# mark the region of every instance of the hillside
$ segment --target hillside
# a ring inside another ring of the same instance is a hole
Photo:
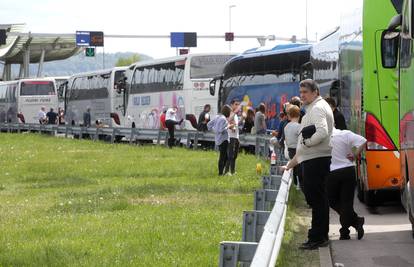
[[[44,76],[69,76],[73,74],[82,72],[91,71],[103,68],[103,54],[99,53],[94,57],[85,57],[84,53],[82,53],[67,59],[63,60],[48,62],[44,64],[43,72]],[[105,53],[105,68],[110,68],[115,66],[116,62],[119,58],[127,58],[131,56],[136,53],[130,52],[118,52],[116,53]],[[30,64],[30,76],[34,76],[37,74],[38,64]],[[18,75],[19,69],[19,65],[12,65],[12,73],[14,77]],[[139,54],[141,60],[151,59],[152,58],[144,54]],[[4,66],[0,65],[0,70],[2,74],[2,67]]]

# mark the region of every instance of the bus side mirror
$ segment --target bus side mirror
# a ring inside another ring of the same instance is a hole
[[[124,77],[122,78],[116,82],[116,90],[118,94],[119,94],[123,92],[125,92],[126,88],[126,83],[127,77]]]
[[[214,96],[215,94],[215,89],[217,80],[215,79],[214,79],[210,81],[209,86],[209,91],[211,96]]]
[[[382,66],[385,68],[395,68],[397,64],[398,58],[398,53],[399,41],[400,33],[395,31],[385,31],[382,33],[381,44],[381,50]]]

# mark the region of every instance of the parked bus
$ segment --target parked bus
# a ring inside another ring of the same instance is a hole
[[[58,105],[55,82],[53,79],[45,78],[39,79],[25,79],[13,81],[0,82],[0,122],[17,123],[39,123],[38,113],[43,105],[46,109],[46,112],[52,108],[56,109]]]
[[[382,41],[381,45],[382,49],[383,64],[387,67],[395,68],[398,61],[399,93],[399,109],[400,131],[399,137],[400,149],[400,167],[402,182],[402,203],[409,216],[408,216],[412,226],[412,235],[414,239],[414,86],[414,74],[413,53],[414,25],[412,24],[414,17],[413,9],[414,5],[413,0],[404,0],[401,15],[396,15],[388,26],[389,31],[382,35]]]
[[[261,48],[248,50],[242,54],[232,59],[225,65],[223,74],[212,81],[210,85],[210,92],[213,96],[218,90],[218,110],[224,105],[230,103],[232,99],[239,99],[245,113],[250,108],[255,108],[261,103],[266,104],[266,120],[268,129],[277,129],[279,125],[279,113],[283,111],[283,105],[293,97],[299,95],[299,81],[308,78],[313,78],[320,84],[321,96],[337,93],[338,72],[337,68],[338,52],[338,29],[336,28],[315,45],[294,43],[278,45],[270,49]]]
[[[357,178],[358,198],[370,206],[379,204],[380,192],[389,191],[399,192],[401,185],[399,144],[398,140],[399,132],[398,103],[398,86],[396,74],[397,70],[395,66],[384,67],[384,60],[381,56],[381,38],[385,31],[390,20],[401,8],[400,1],[386,0],[368,0],[359,2],[358,6],[352,7],[349,12],[341,17],[340,52],[340,96],[342,109],[352,131],[364,136],[367,140],[366,150],[357,162]]]
[[[126,67],[116,67],[111,69],[82,73],[71,76],[64,91],[64,98],[65,120],[67,124],[74,125],[83,125],[83,114],[90,108],[92,125],[96,120],[100,120],[105,126],[116,127],[123,125],[123,119],[125,114],[124,101],[124,97],[125,91],[118,86],[119,81],[123,81]]]
[[[129,67],[127,77],[127,92],[126,103],[127,109],[126,114],[125,127],[131,127],[157,129],[161,126],[159,118],[163,110],[172,107],[178,107],[177,115],[178,119],[185,119],[185,123],[181,124],[180,128],[192,129],[196,129],[198,116],[203,110],[204,105],[209,104],[212,106],[211,115],[217,112],[216,108],[217,98],[209,95],[208,85],[212,78],[218,75],[222,72],[225,62],[235,55],[228,53],[214,53],[212,54],[191,54],[168,58],[138,62]]]

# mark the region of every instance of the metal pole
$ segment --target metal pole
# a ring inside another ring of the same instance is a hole
[[[44,60],[45,54],[45,50],[43,49],[41,53],[40,59],[38,65],[38,70],[37,77],[41,77],[42,75]]]
[[[229,8],[229,32],[231,32],[231,9],[234,7],[236,7],[236,5],[230,5]],[[232,41],[229,41],[229,51],[231,51],[231,45]]]
[[[105,69],[105,56],[104,45],[103,48],[103,69]]]
[[[306,31],[305,35],[306,43],[308,43],[308,0],[306,0],[305,5],[305,7],[306,11],[305,9],[306,14],[305,16],[306,20],[305,25],[305,31]]]

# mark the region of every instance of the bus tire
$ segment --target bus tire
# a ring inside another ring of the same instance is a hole
[[[376,200],[376,195],[374,190],[366,190],[368,191],[364,191],[364,201],[366,205],[370,207],[374,207],[378,205],[377,198]]]
[[[414,216],[411,210],[411,207],[408,206],[407,209],[408,207],[408,212],[409,218],[412,228],[412,237],[414,240]]]

